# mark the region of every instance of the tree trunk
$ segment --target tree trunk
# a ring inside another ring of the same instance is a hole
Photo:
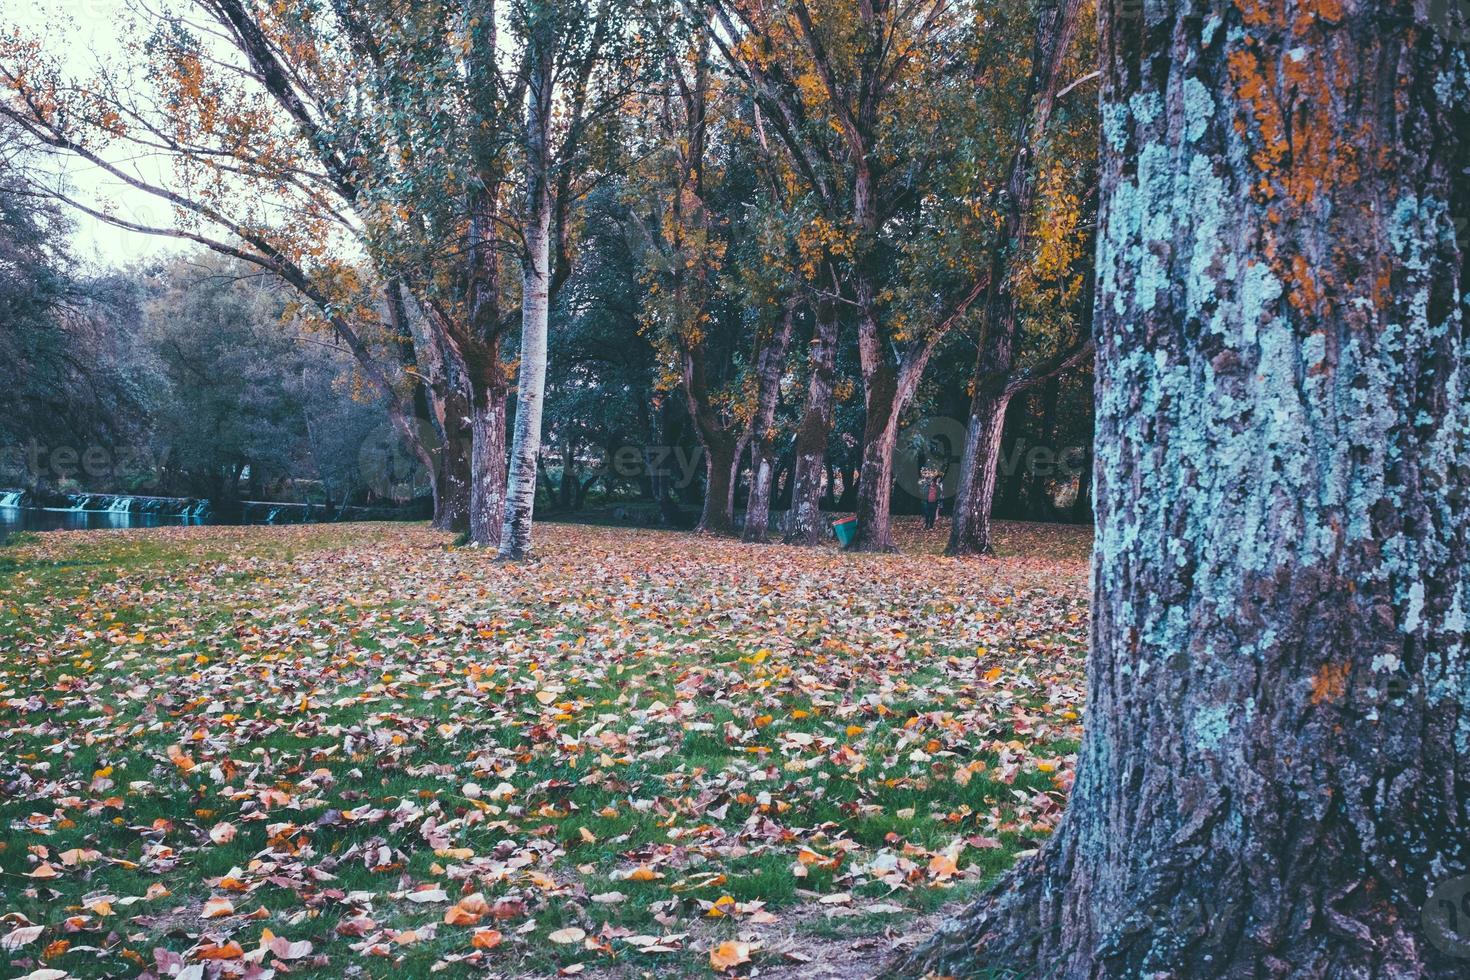
[[[833,418],[833,394],[839,323],[836,301],[823,297],[815,307],[813,321],[813,335],[809,352],[809,377],[804,410],[796,435],[791,495],[784,535],[786,544],[815,545],[824,541],[825,531],[820,508],[826,451]]]
[[[866,415],[856,509],[857,526],[848,550],[889,552],[897,550],[892,539],[890,510],[893,476],[893,459],[899,420],[910,402],[943,331],[935,331],[926,341],[910,343],[901,353],[895,365],[890,363],[879,336],[871,298],[865,297],[871,287],[859,281],[858,289],[859,303],[866,309],[860,324],[859,341],[863,365]]]
[[[1462,279],[1470,204],[1470,88],[1463,7],[1441,24],[1382,0],[1328,8],[1222,8],[1199,0],[1174,0],[1153,7],[1103,6],[1104,93],[1097,308],[1097,538],[1087,720],[1070,807],[1051,843],[909,959],[903,971],[973,974],[990,967],[1052,977],[1463,977],[1470,940],[1460,901],[1470,887],[1470,648],[1470,374]]]
[[[855,508],[859,484],[859,470],[855,468],[844,468],[842,472],[842,491],[835,504],[835,511],[846,512]]]
[[[896,551],[891,534],[890,506],[892,486],[892,462],[897,433],[899,407],[895,373],[885,365],[864,383],[867,390],[867,407],[856,508],[857,528],[849,549],[856,551]]]
[[[972,401],[958,486],[953,507],[950,538],[945,553],[949,555],[992,555],[991,512],[1000,465],[1004,424],[1010,397],[1005,392],[984,394],[978,392]]]
[[[547,361],[552,201],[549,166],[552,87],[552,46],[547,25],[539,24],[532,27],[532,64],[528,94],[527,129],[527,207],[522,282],[522,324],[516,414],[499,557],[505,560],[517,560],[530,555]]]
[[[746,455],[746,450],[749,444],[749,435],[748,430],[740,434],[733,451],[730,464],[728,486],[727,485],[726,513],[730,515],[730,521],[732,532],[734,525],[734,516],[738,494],[739,480],[740,475]]]
[[[793,471],[794,459],[794,437],[791,442],[791,449],[782,452],[777,458],[777,463],[772,481],[773,508],[779,511],[789,510],[791,505],[792,491],[792,482],[791,475]]]
[[[1057,412],[1060,390],[1059,379],[1054,375],[1044,383],[1042,394],[1042,415],[1039,440],[1036,445],[1044,450],[1049,462],[1041,466],[1032,463],[1025,468],[1028,481],[1026,506],[1028,519],[1038,521],[1048,521],[1055,517],[1055,509],[1048,486],[1049,479],[1054,476],[1057,456]]]
[[[1075,523],[1082,524],[1091,523],[1093,519],[1092,509],[1093,457],[1092,447],[1090,444],[1084,447],[1079,466],[1077,496],[1071,508],[1070,519]]]
[[[472,450],[471,415],[469,399],[460,390],[450,390],[445,394],[443,406],[443,440],[433,460],[433,465],[438,474],[435,483],[435,512],[432,524],[435,529],[461,532],[470,529],[471,484],[474,462]]]
[[[471,479],[469,518],[470,542],[479,547],[499,547],[502,540],[502,529],[506,511],[504,493],[506,484],[505,440],[508,391],[497,386],[477,386],[471,406]]]
[[[794,324],[794,315],[789,306],[778,323],[772,326],[768,335],[763,334],[757,344],[756,355],[757,377],[757,405],[750,429],[752,463],[747,500],[743,541],[765,543],[768,537],[771,480],[774,474],[776,449],[775,415],[779,406],[781,377],[785,366]]]
[[[577,489],[580,482],[576,469],[576,462],[574,446],[571,439],[564,436],[561,447],[562,469],[559,483],[556,490],[558,505],[565,513],[575,508],[578,495]],[[548,481],[548,497],[553,489]]]
[[[706,483],[703,506],[697,530],[717,534],[728,534],[733,532],[733,514],[730,504],[732,472],[738,461],[738,445],[732,438],[705,438],[701,440],[706,462]]]
[[[747,502],[743,540],[752,543],[766,543],[768,539],[772,480],[775,472],[775,460],[774,447],[763,443],[757,446],[755,463],[750,477],[750,490]]]

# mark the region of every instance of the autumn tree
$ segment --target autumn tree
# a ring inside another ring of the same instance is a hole
[[[1470,87],[1466,11],[1395,6],[1174,2],[1102,5],[1103,119],[1097,295],[1097,538],[1087,720],[1070,807],[1053,840],[914,955],[905,972],[975,973],[987,968],[1050,976],[1463,976],[1457,905],[1470,865],[1464,826],[1470,774],[1461,746],[1470,712],[1466,615],[1470,607],[1470,400],[1464,279],[1470,199]]]
[[[445,481],[418,350],[394,314],[399,284],[395,269],[383,277],[351,260],[354,247],[372,248],[376,215],[407,206],[373,199],[366,189],[374,180],[361,113],[371,115],[371,101],[348,98],[342,86],[344,61],[355,54],[315,45],[300,17],[231,0],[201,0],[147,37],[131,37],[129,50],[150,60],[132,70],[103,64],[92,77],[71,78],[35,39],[13,30],[0,39],[0,111],[35,145],[82,160],[132,191],[156,202],[157,209],[141,215],[89,201],[63,185],[48,186],[48,194],[82,212],[126,230],[184,239],[267,270],[292,287],[319,324],[352,352],[365,379],[385,394],[394,424],[435,479],[436,517],[450,521],[456,508]],[[157,164],[145,171],[127,163],[129,156]]]
[[[1077,228],[1083,213],[1081,195],[1089,194],[1093,168],[1086,164],[1091,152],[1067,142],[1093,137],[1093,125],[1075,125],[1070,135],[1050,132],[1058,96],[1087,81],[1092,73],[1080,70],[1090,62],[1070,56],[1084,4],[1079,0],[1047,0],[1036,12],[1025,103],[1020,115],[1003,191],[995,204],[1000,225],[990,256],[989,282],[984,299],[976,365],[971,382],[972,395],[947,554],[990,554],[990,521],[1007,407],[1013,398],[1092,356],[1092,339],[1088,330],[1066,330],[1048,345],[1047,356],[1027,362],[1025,356],[1040,338],[1053,339],[1058,331],[1042,317],[1026,316],[1022,296],[1036,266],[1052,265],[1090,239]],[[1064,293],[1050,297],[1052,307],[1065,309],[1074,298]],[[1050,204],[1050,221],[1036,230],[1036,220]],[[1073,277],[1078,287],[1091,273],[1084,270]],[[1067,187],[1064,167],[1072,168],[1073,186]],[[1077,78],[1068,84],[1068,68]]]
[[[758,501],[747,508],[747,540],[765,539],[775,418],[793,321],[792,309],[779,295],[787,289],[754,272],[763,254],[731,247],[749,226],[751,174],[738,166],[752,133],[739,115],[739,101],[713,70],[709,24],[675,10],[665,24],[673,43],[666,49],[661,90],[648,104],[647,149],[634,169],[636,204],[646,243],[644,322],[671,361],[670,381],[678,387],[704,456],[706,480],[700,530],[723,533],[733,530],[735,484],[745,446],[755,444],[758,457],[751,492]],[[747,344],[750,353],[743,364],[736,351]],[[752,508],[766,508],[752,522]]]
[[[521,335],[516,417],[498,557],[515,560],[529,555],[539,457],[551,298],[570,273],[573,207],[611,171],[607,164],[619,155],[607,145],[626,101],[643,78],[648,59],[636,50],[636,6],[611,2],[555,3],[528,0],[513,5],[511,23],[521,37],[520,77],[525,80],[524,125],[520,132],[521,204],[518,231],[521,272]]]
[[[975,138],[968,125],[1004,104],[1003,30],[975,33],[976,7],[939,1],[928,3],[809,4],[803,0],[769,4],[714,0],[708,4],[724,63],[756,99],[816,207],[805,236],[822,251],[818,279],[828,301],[817,309],[808,405],[798,435],[798,471],[788,538],[807,541],[814,535],[826,434],[832,423],[831,393],[837,328],[844,307],[855,321],[865,410],[857,533],[854,549],[891,550],[889,522],[893,453],[900,422],[936,349],[964,320],[987,283],[984,212],[971,204],[998,159],[991,141]],[[976,99],[973,79],[988,68],[990,84],[981,89],[995,99]]]

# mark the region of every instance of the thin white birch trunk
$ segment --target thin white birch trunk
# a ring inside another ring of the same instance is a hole
[[[527,213],[524,233],[526,249],[523,266],[522,330],[518,376],[517,407],[507,485],[503,524],[498,557],[509,561],[528,557],[531,547],[547,357],[550,275],[551,191],[549,177],[549,136],[552,79],[550,42],[544,37],[532,39],[536,49],[530,56],[535,58],[529,85],[527,119]]]

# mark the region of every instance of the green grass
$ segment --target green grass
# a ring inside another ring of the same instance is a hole
[[[938,560],[745,546],[679,534],[566,527],[544,529],[536,562],[508,568],[421,527],[359,525],[297,528],[199,528],[19,536],[0,553],[0,880],[0,911],[45,927],[37,941],[0,953],[0,972],[17,976],[46,965],[80,977],[137,975],[164,949],[194,961],[215,938],[255,950],[264,931],[313,945],[313,958],[288,964],[294,975],[423,977],[497,971],[520,975],[581,963],[685,975],[708,972],[707,945],[744,918],[708,919],[699,901],[757,902],[816,936],[880,931],[894,916],[863,913],[874,902],[922,913],[971,893],[1044,838],[1056,815],[1077,739],[1086,564],[1072,559],[1051,570],[991,561],[982,587],[963,565]],[[505,934],[498,948],[476,955],[469,928],[444,924],[445,908],[470,890],[523,905],[525,913],[483,923]],[[661,958],[635,952],[619,936],[690,933],[686,951]],[[546,937],[566,925],[612,934],[594,949],[554,944]],[[836,891],[851,893],[855,915],[796,914]],[[367,908],[376,928],[366,937],[339,936],[337,926]],[[416,905],[403,894],[427,883],[444,887],[450,902]],[[236,914],[202,921],[198,909],[217,896],[230,896]],[[235,839],[215,844],[209,831],[228,821]],[[956,874],[930,865],[946,853],[957,858]],[[627,897],[614,905],[590,900],[615,890]],[[641,882],[627,873],[646,866],[659,877]]]

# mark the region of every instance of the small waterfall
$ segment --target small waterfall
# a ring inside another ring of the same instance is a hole
[[[269,525],[275,524],[278,516],[280,514],[281,508],[275,507],[269,510],[266,517],[265,523]]]
[[[128,513],[131,509],[132,499],[128,497],[113,497],[107,509],[107,513]]]
[[[19,508],[23,506],[22,500],[26,491],[21,490],[0,492],[0,507],[11,508]]]
[[[70,511],[76,512],[80,512],[88,510],[88,506],[92,499],[91,495],[82,494],[69,497],[71,504]]]

